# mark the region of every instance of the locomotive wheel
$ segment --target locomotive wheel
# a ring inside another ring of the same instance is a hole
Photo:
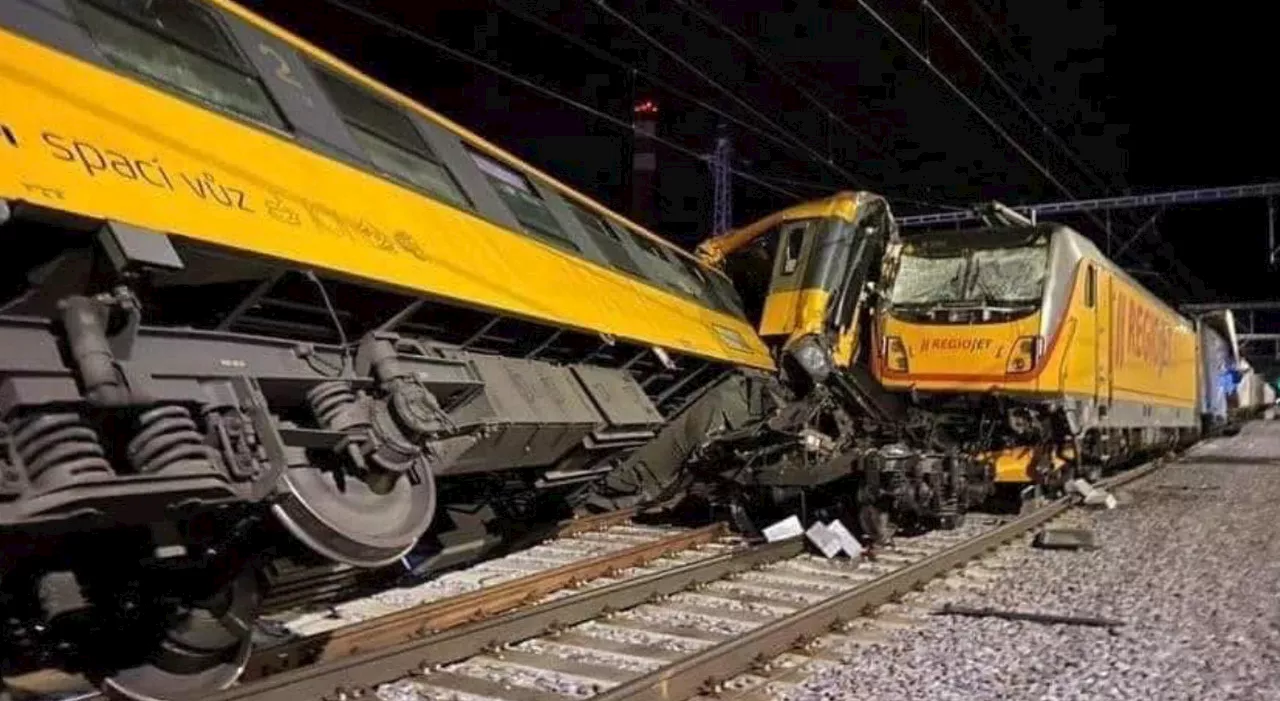
[[[194,698],[229,687],[243,672],[251,651],[252,626],[259,600],[257,581],[253,570],[246,568],[238,577],[207,598],[191,602],[168,617],[164,632],[155,642],[155,647],[141,664],[124,667],[101,676],[101,690],[110,697],[132,701],[146,701]]]
[[[380,567],[396,561],[408,553],[430,526],[436,508],[436,491],[433,478],[424,462],[417,470],[419,478],[415,484],[404,475],[396,479],[386,489],[379,489],[356,477],[337,470],[326,470],[311,466],[287,468],[281,480],[288,493],[285,499],[273,507],[273,512],[284,527],[313,551],[331,560],[363,568]]]

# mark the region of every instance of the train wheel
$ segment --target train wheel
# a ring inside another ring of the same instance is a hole
[[[410,551],[430,526],[436,507],[436,491],[433,478],[425,462],[420,462],[415,468],[390,480],[363,479],[339,469],[324,469],[309,466],[289,468],[281,479],[289,495],[273,508],[276,518],[297,538],[320,555],[335,561],[363,568],[379,567],[397,561]]]
[[[129,701],[145,701],[193,698],[229,687],[242,673],[250,655],[252,626],[259,599],[256,574],[247,567],[239,576],[210,596],[189,602],[168,615],[150,654],[143,655],[141,663],[121,667],[108,673],[92,675],[101,678],[100,687],[108,696]]]

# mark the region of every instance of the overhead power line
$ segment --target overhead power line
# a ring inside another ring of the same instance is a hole
[[[642,133],[631,123],[534,82],[522,76],[411,29],[397,24],[378,15],[341,0],[323,0],[328,3],[389,30],[430,46],[452,57],[481,67],[538,93],[571,106],[625,131],[643,138],[647,138],[701,162],[707,162],[707,156],[683,145],[662,137]],[[733,174],[747,181],[781,195],[794,199],[802,198],[797,193],[770,183],[751,174],[735,168]]]
[[[892,36],[919,60],[963,102],[974,112],[1024,159],[1061,192],[1071,199],[1077,199],[1076,195],[1031,154],[1012,136],[992,118],[971,98],[962,90],[922,52],[864,0],[856,0],[857,4],[874,19]]]
[[[940,22],[1009,96],[1036,124],[1044,135],[1067,155],[1074,165],[1094,183],[1103,189],[1103,193],[1107,194],[1108,187],[1106,182],[1062,139],[1054,131],[1022,98],[986,60],[935,5],[928,0],[922,0],[922,6],[933,14]]]
[[[652,46],[694,75],[724,94],[741,107],[781,133],[787,134],[789,139],[794,145],[817,159],[824,160],[834,169],[856,185],[863,179],[839,165],[829,156],[824,156],[807,143],[790,135],[790,132],[746,102],[733,91],[691,63],[656,37],[646,31],[630,19],[610,6],[606,0],[594,0],[595,4],[605,12],[642,38]],[[939,206],[938,203],[927,202],[903,197],[887,197],[891,202],[895,201],[920,206]]]
[[[1101,198],[1009,206],[1014,210],[1024,214],[1039,216],[1084,212],[1130,209],[1143,207],[1189,205],[1253,198],[1280,196],[1280,182],[1266,183],[1192,189]],[[899,217],[899,223],[906,227],[938,225],[956,223],[977,219],[979,215],[972,211],[961,211]]]
[[[1046,167],[1026,150],[1021,144],[992,118],[971,98],[963,91],[932,61],[864,0],[856,0],[859,6],[870,15],[891,35],[921,62],[959,98],[976,113],[1013,148],[1046,179],[1071,200],[1078,200],[1077,196]],[[1109,232],[1110,228],[1090,210],[1083,213],[1100,229]],[[1170,266],[1180,271],[1186,271],[1180,262],[1164,254],[1162,245],[1160,254]],[[1180,272],[1184,277],[1195,278]]]
[[[840,125],[857,139],[863,145],[882,157],[886,157],[885,153],[859,130],[851,125],[834,110],[802,85],[800,79],[790,74],[763,50],[724,23],[711,13],[690,0],[674,0],[677,4],[694,14],[704,22],[712,26],[748,51],[760,64],[780,78],[820,111],[831,122]]]
[[[789,150],[794,150],[795,146],[789,141],[721,109],[697,97],[646,71],[637,68],[626,61],[562,29],[507,0],[492,0],[495,4],[514,16],[558,36],[590,54],[596,58],[633,75],[643,76],[646,81],[662,90],[711,112],[756,135],[776,145]],[[811,161],[824,167],[830,167],[829,158],[815,158],[811,156]],[[825,190],[832,191],[839,189],[836,185],[826,185]]]
[[[604,0],[594,0],[595,5],[683,68],[691,73],[726,96],[741,108],[780,133],[788,135],[788,141],[796,147],[817,158],[828,162],[853,184],[863,179],[835,163],[829,156],[824,156],[803,141],[791,135],[789,130],[755,108],[717,80],[691,63],[660,40],[639,26],[629,18],[612,7]]]

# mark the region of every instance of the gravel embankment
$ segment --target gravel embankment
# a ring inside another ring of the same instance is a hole
[[[1009,561],[1010,567],[984,592],[960,590],[940,595],[936,601],[968,606],[1118,619],[1126,624],[1113,630],[1073,625],[1051,625],[986,618],[936,616],[920,627],[893,632],[887,642],[854,647],[840,667],[814,676],[790,694],[790,701],[845,699],[933,701],[1004,699],[1280,699],[1280,422],[1252,423],[1238,436],[1206,443],[1189,458],[1133,486],[1116,510],[1090,512],[1100,548],[1092,551],[1018,550]]]

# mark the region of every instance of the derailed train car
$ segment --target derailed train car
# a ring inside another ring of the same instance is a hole
[[[734,367],[772,371],[773,360],[744,317],[730,283],[722,275],[473,134],[228,1],[14,0],[0,4],[0,229],[8,242],[0,285],[0,549],[0,656],[5,674],[47,664],[82,672],[127,696],[161,699],[227,685],[247,655],[261,559],[281,552],[375,569],[420,548],[426,569],[458,563],[570,513],[589,487]]]
[[[901,392],[948,423],[975,453],[982,455],[995,466],[997,483],[1004,496],[1016,498],[1037,487],[1058,487],[1071,475],[1097,477],[1101,471],[1144,455],[1185,444],[1229,422],[1233,392],[1228,374],[1237,364],[1234,349],[1211,323],[1198,323],[1177,313],[1104,256],[1092,242],[1065,226],[1043,223],[999,225],[958,232],[931,232],[905,240],[876,327],[876,375],[887,388]]]

